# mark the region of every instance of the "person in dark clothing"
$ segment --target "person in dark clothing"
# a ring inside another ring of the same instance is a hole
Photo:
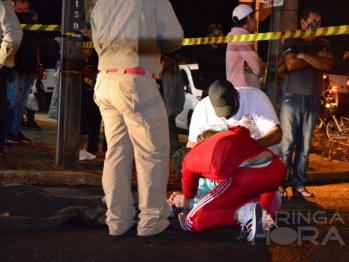
[[[60,37],[56,37],[52,43],[50,51],[50,58],[53,64],[55,65],[55,69],[57,70],[57,68],[59,65],[60,55],[60,51],[61,39]]]
[[[98,117],[99,109],[93,99],[95,81],[97,76],[98,70],[98,60],[89,58],[92,56],[93,48],[83,48],[82,73],[82,78],[81,102],[80,125],[80,142],[81,146],[80,151],[79,160],[92,160],[96,158],[96,156],[86,151],[84,147],[87,139],[93,129],[93,125],[96,124],[95,117],[99,118],[98,130],[100,127],[100,120],[101,122],[100,113]],[[90,37],[83,35],[83,42],[91,42]]]
[[[5,119],[7,108],[7,79],[12,73],[14,65],[14,57],[16,52],[20,45],[22,37],[22,31],[19,23],[9,1],[8,0],[4,0],[0,2],[0,155],[4,154],[3,153],[5,138]]]
[[[210,86],[214,81],[219,80],[226,80],[226,54],[227,44],[212,44],[210,45],[206,45],[198,50],[197,56],[197,60],[201,77],[202,77],[202,84],[200,88],[203,92],[202,95],[202,99],[208,95],[208,90]],[[214,23],[208,26],[208,36],[212,37],[223,36],[221,24]]]
[[[100,129],[101,125],[102,117],[98,107],[94,104],[91,109],[90,121],[91,121],[90,129],[88,138],[87,151],[88,152],[92,154],[96,154],[98,152],[99,148],[98,146],[99,142]],[[97,65],[98,65],[98,55],[95,50],[96,49],[92,49],[92,53],[89,57],[88,59],[92,64]],[[107,148],[106,139],[104,138],[103,144],[105,144],[103,147]],[[105,153],[107,149],[103,150]],[[89,37],[91,36],[86,35]]]
[[[24,108],[36,76],[38,66],[40,63],[38,52],[38,36],[37,32],[28,30],[23,33],[23,37],[21,45],[17,53],[16,64],[16,69],[19,73],[16,102],[15,114],[13,123],[12,132],[8,139],[9,143],[29,143],[32,141],[26,137],[20,131],[21,122]],[[23,0],[16,0],[14,6],[17,17],[21,24],[35,24],[34,20],[28,16],[29,6],[27,1]]]
[[[176,116],[182,112],[184,107],[185,99],[184,87],[185,87],[182,76],[181,71],[177,63],[173,60],[166,56],[165,52],[161,51],[161,56],[160,60],[161,66],[161,73],[160,73],[162,89],[162,95],[165,105],[168,116],[169,131],[170,137],[170,157],[172,157],[176,151],[182,147],[179,141],[177,128],[175,120]]]
[[[280,121],[283,132],[282,140],[280,144],[283,155],[283,160],[286,166],[287,172],[286,178],[283,185],[279,189],[280,193],[282,197],[288,197],[288,193],[286,189],[291,183],[291,170],[293,170],[292,192],[294,197],[311,198],[315,195],[306,189],[307,173],[309,154],[313,133],[320,113],[321,101],[321,95],[323,79],[323,73],[331,68],[333,64],[333,58],[329,41],[314,36],[309,36],[304,38],[290,39],[286,39],[283,43],[283,52],[282,54],[286,69],[282,87]],[[321,26],[321,19],[320,10],[313,8],[307,8],[301,12],[300,21],[302,30],[311,29],[315,30]]]
[[[29,128],[33,128],[41,130],[42,129],[35,121],[35,111],[31,110],[32,109],[27,108],[27,121],[25,125]],[[45,52],[47,55],[47,49],[42,35],[40,31],[38,33],[38,46],[40,59],[42,62],[43,56]],[[35,82],[36,87],[36,91],[32,90],[35,94],[36,97],[38,92],[43,92],[45,91],[42,85],[41,80],[41,74],[40,76],[42,66],[40,63],[40,69],[38,70]],[[32,10],[28,10],[28,16],[36,23],[38,23],[38,14]],[[24,122],[22,119],[22,123]]]

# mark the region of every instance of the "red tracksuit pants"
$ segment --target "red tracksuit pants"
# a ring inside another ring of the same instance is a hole
[[[237,221],[234,221],[234,216],[237,209],[254,198],[259,197],[262,208],[268,211],[270,205],[275,195],[277,188],[284,182],[286,174],[286,169],[284,163],[280,160],[278,156],[274,156],[272,161],[268,166],[257,168],[240,167],[231,175],[205,196],[201,200],[188,214],[185,223],[187,230],[193,233],[199,233],[208,230],[221,227],[233,227],[238,225]]]

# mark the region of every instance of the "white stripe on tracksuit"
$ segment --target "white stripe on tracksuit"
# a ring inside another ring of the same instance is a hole
[[[188,231],[191,231],[192,225],[191,217],[193,217],[197,211],[201,209],[202,207],[211,202],[218,197],[224,193],[229,187],[232,182],[232,176],[230,176],[221,183],[215,188],[216,190],[212,193],[211,194],[212,191],[209,193],[199,201],[199,203],[191,210],[186,218],[185,225]]]

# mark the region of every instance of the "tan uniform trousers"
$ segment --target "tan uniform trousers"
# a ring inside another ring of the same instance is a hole
[[[134,225],[133,218],[135,214],[134,201],[131,190],[132,169],[133,157],[135,158],[137,177],[140,213],[138,227],[138,235],[143,236],[156,234],[164,230],[168,225],[169,208],[166,202],[166,191],[169,173],[169,137],[167,116],[164,104],[156,85],[156,80],[150,77],[131,74],[107,73],[99,73],[95,89],[95,102],[99,106],[104,123],[108,148],[104,165],[102,183],[108,209],[106,222],[109,228],[109,234],[117,236],[123,234]]]

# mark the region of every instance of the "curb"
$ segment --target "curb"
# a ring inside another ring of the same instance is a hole
[[[345,171],[347,172],[328,172],[316,173],[312,173],[308,172],[307,175],[307,185],[325,185],[339,183],[344,183],[349,182],[349,171]]]
[[[47,186],[66,186],[68,187],[79,186],[102,187],[102,177],[100,172],[92,173],[93,172],[71,171],[50,171],[44,170],[40,171],[32,170],[2,170],[0,173],[0,182],[24,184],[26,185]],[[323,172],[307,171],[307,185],[323,185],[339,183],[345,183],[349,182],[349,171],[336,172],[328,171]],[[173,181],[170,179],[167,186],[168,190],[180,190],[181,186],[179,181]],[[136,183],[133,181],[131,186],[135,187]]]
[[[72,171],[50,171],[44,170],[40,171],[34,170],[2,170],[0,173],[0,182],[20,184],[38,186],[48,186],[57,187],[61,186],[66,187],[82,186],[97,187],[102,187],[102,177],[101,172],[91,173],[92,172]],[[169,179],[167,187],[167,191],[172,191],[181,190],[181,186],[180,181],[173,181],[173,179]],[[136,188],[138,184],[134,181],[132,181],[132,187]]]
[[[0,182],[14,183],[30,185],[45,186],[87,186],[98,187],[102,186],[101,175],[97,175],[92,173],[77,171],[47,171],[15,170],[7,170],[5,171],[0,171]]]

